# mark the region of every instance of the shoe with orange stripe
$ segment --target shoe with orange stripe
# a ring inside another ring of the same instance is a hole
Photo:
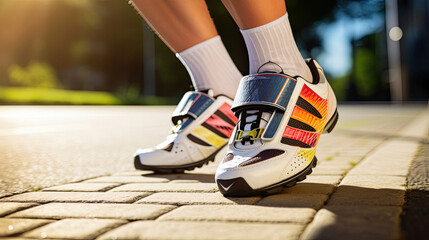
[[[226,96],[220,95],[215,98],[207,94],[200,92],[187,92],[182,99],[173,113],[172,118],[174,126],[164,142],[152,149],[138,149],[134,158],[134,164],[136,169],[147,170],[153,170],[159,172],[181,172],[203,166],[210,161],[213,161],[216,155],[227,143],[235,126],[237,119],[231,110],[232,100]]]
[[[338,119],[336,98],[324,75],[322,68],[311,58],[307,63],[313,75],[313,84],[299,76],[294,77],[281,73],[258,73],[244,77],[241,81],[232,108],[233,112],[240,118],[229,142],[227,154],[218,167],[215,178],[219,189],[225,196],[245,196],[277,193],[285,187],[290,187],[303,180],[310,174],[317,161],[315,156],[317,144],[322,132],[331,132]]]

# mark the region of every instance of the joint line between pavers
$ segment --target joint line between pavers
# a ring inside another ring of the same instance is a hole
[[[24,207],[20,208],[15,211],[10,212],[3,216],[0,216],[2,218],[6,218],[11,215],[18,212],[26,210],[32,208],[37,207],[45,204],[35,203],[28,203],[31,204],[35,204],[32,206]],[[22,203],[20,202],[10,202],[13,203]],[[9,202],[5,202],[3,203],[7,203]]]
[[[148,195],[140,197],[136,197],[136,199],[133,203],[132,201],[131,204],[137,204],[137,202],[141,200],[154,194],[156,192],[144,192],[149,194]]]
[[[53,222],[42,223],[42,224],[32,228],[26,229],[25,231],[19,232],[18,233],[7,236],[5,236],[6,238],[10,237],[13,238],[18,237],[23,234],[28,233],[26,232],[32,231],[45,226],[49,224],[57,222],[58,221],[51,221]],[[50,220],[52,219],[48,219],[46,220]]]

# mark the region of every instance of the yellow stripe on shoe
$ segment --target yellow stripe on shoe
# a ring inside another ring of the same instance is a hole
[[[297,156],[301,157],[307,160],[306,163],[308,163],[312,161],[314,157],[316,152],[316,148],[310,148],[312,149],[307,149],[299,150],[296,155]]]
[[[204,140],[208,142],[214,146],[218,148],[222,147],[227,141],[229,139],[225,139],[220,137],[216,134],[204,127],[200,125],[193,130],[192,133],[193,134]]]

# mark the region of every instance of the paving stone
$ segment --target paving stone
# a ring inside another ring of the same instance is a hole
[[[379,205],[398,206],[402,206],[404,202],[405,191],[401,190],[391,189],[376,189],[359,187],[343,185],[338,188],[330,198],[328,202],[329,205],[346,205],[355,206],[366,205],[364,206],[373,205],[377,206]]]
[[[110,191],[119,192],[141,192],[139,191],[146,192],[216,192],[218,189],[215,183],[143,183],[141,184],[127,184],[113,189]]]
[[[335,187],[334,185],[325,184],[313,183],[308,183],[302,182],[304,183],[299,183],[295,186],[290,188],[285,188],[282,193],[293,194],[330,194],[334,191]]]
[[[346,150],[348,151],[342,151],[340,154],[341,157],[354,158],[362,159],[368,153],[370,149],[360,150],[354,151],[351,149]]]
[[[343,177],[342,175],[308,175],[306,179],[300,183],[310,183],[325,184],[334,185],[334,186],[338,185],[341,181]]]
[[[75,192],[89,192],[106,191],[115,187],[119,186],[121,184],[109,183],[70,183],[72,184],[67,184],[43,189],[43,191],[56,191]]]
[[[28,240],[31,238],[16,237],[8,237],[4,238],[0,238],[3,240]]]
[[[103,219],[64,219],[59,221],[52,223],[36,229],[23,234],[22,237],[37,238],[43,238],[66,239],[92,239],[105,232],[117,226],[127,223],[128,222],[123,220]]]
[[[357,161],[345,161],[347,160],[339,161],[328,161],[324,160],[326,161],[321,161],[320,164],[317,165],[316,168],[320,168],[333,169],[331,170],[338,169],[342,170],[344,169],[348,169],[352,167],[353,167],[353,163],[352,165],[351,162],[359,162]]]
[[[245,222],[260,222],[283,223],[299,223],[303,224],[308,223],[312,219],[316,212],[315,210],[307,208],[286,208],[240,205],[189,205],[180,207],[160,217],[158,220],[181,221],[222,221]]]
[[[36,202],[40,203],[55,202],[77,202],[110,203],[129,203],[134,202],[141,198],[150,194],[151,193],[138,192],[140,193],[122,192],[29,192],[8,197],[0,199],[0,201],[13,202]]]
[[[324,194],[291,194],[287,193],[283,193],[269,196],[267,196],[260,201],[256,204],[262,206],[285,207],[306,208],[320,209],[328,199],[328,195]]]
[[[186,173],[190,173],[205,174],[209,174],[214,176],[214,175],[216,172],[218,164],[210,166],[203,166],[205,167],[195,169],[191,171],[185,171]]]
[[[291,240],[298,239],[299,235],[303,231],[304,225],[294,224],[267,224],[245,223],[239,223],[203,222],[182,222],[168,221],[164,222],[142,221],[130,223],[113,230],[97,238],[98,240],[105,239],[163,239],[167,240],[176,239],[225,239],[232,240],[237,239],[241,240],[262,239],[286,239]]]
[[[2,217],[17,211],[35,206],[39,205],[36,203],[25,203],[7,202],[0,202],[0,217]]]
[[[354,175],[358,176],[367,175],[375,175],[406,176],[408,172],[409,166],[413,157],[418,146],[418,141],[390,140],[381,146],[372,153],[354,169],[350,171],[349,175]]]
[[[84,181],[87,183],[160,183],[167,182],[170,180],[169,179],[162,177],[157,177],[137,176],[111,176],[107,177],[101,177],[88,180]]]
[[[75,218],[108,218],[130,220],[148,220],[153,219],[175,208],[175,206],[168,205],[136,204],[107,204],[99,203],[95,204],[87,203],[49,203],[44,205],[18,212],[9,216],[13,218],[43,218],[52,219]]]
[[[215,183],[215,180],[214,173],[207,174],[205,173],[197,173],[193,171],[188,172],[180,174],[156,174],[146,175],[149,176],[156,176],[161,178],[165,178],[171,181],[195,181],[203,183]]]
[[[349,169],[349,167],[345,168],[339,168],[335,166],[324,167],[320,166],[316,166],[312,171],[313,171],[311,175],[313,176],[316,175],[342,175],[346,173]]]
[[[388,163],[384,162],[371,161],[367,161],[359,163],[359,168],[356,167],[349,172],[348,175],[360,176],[367,175],[374,175],[381,176],[379,175],[390,176],[407,176],[408,171],[409,167],[409,164],[404,163],[404,161],[397,160],[392,160]]]
[[[217,192],[218,193],[172,193],[165,192],[161,193],[155,193],[149,196],[138,201],[137,203],[148,203],[171,204],[185,205],[192,204],[248,204],[252,204],[260,200],[260,197],[233,198],[228,198],[224,197],[221,193]]]
[[[311,240],[316,239],[342,239],[359,240],[363,239],[368,240],[393,239],[400,239],[400,215],[402,210],[401,207],[385,206],[367,206],[363,207],[349,206],[329,206],[319,211],[316,215],[313,221],[307,228],[301,237],[301,239]]]
[[[199,183],[201,182],[197,180],[187,179],[176,179],[178,180],[173,180],[168,183]]]
[[[340,156],[333,160],[323,160],[318,163],[317,167],[324,168],[329,168],[348,169],[352,167],[357,163],[361,161],[362,157],[357,158],[353,158]]]
[[[406,190],[406,177],[396,176],[384,176],[368,175],[364,175],[360,176],[352,175],[351,176],[347,175],[340,184],[343,185],[361,187],[375,189],[389,189]]]
[[[35,228],[49,223],[53,221],[49,220],[35,219],[18,219],[4,218],[0,218],[0,237],[4,237],[18,234]]]
[[[154,172],[150,171],[141,170],[138,170],[134,171],[124,172],[114,173],[113,176],[140,176],[148,174],[152,174]]]

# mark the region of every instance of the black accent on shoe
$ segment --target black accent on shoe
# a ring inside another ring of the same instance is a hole
[[[275,149],[268,149],[259,153],[255,156],[239,164],[239,167],[247,166],[250,165],[264,161],[272,158],[282,154],[286,151],[283,150]]]
[[[216,182],[220,191],[224,196],[231,197],[242,197],[249,196],[258,195],[258,192],[257,192],[251,188],[243,178],[239,177],[240,178],[236,178],[228,180],[222,180],[220,179]]]
[[[168,152],[172,152],[171,151],[174,145],[174,142],[169,143],[168,145],[161,149],[159,150],[164,150]]]
[[[217,184],[220,191],[224,196],[229,197],[246,197],[258,195],[269,195],[279,193],[286,187],[291,187],[296,185],[296,183],[305,180],[307,175],[312,174],[312,169],[316,166],[318,158],[314,157],[311,163],[305,169],[293,176],[280,182],[258,189],[252,189],[248,184],[242,177],[231,179],[226,180],[218,179]]]
[[[217,135],[223,138],[229,138],[221,132],[219,130],[212,126],[204,122],[203,124],[202,122],[202,126],[208,129]],[[231,128],[230,130],[232,130]]]
[[[199,168],[206,164],[208,164],[211,160],[212,162],[214,161],[217,154],[225,145],[216,150],[213,154],[202,160],[195,162],[187,164],[179,165],[173,165],[155,166],[145,165],[141,164],[139,156],[137,154],[134,158],[134,165],[136,169],[143,170],[153,170],[154,172],[161,173],[182,173],[186,170],[192,170],[196,168]]]
[[[311,148],[311,146],[305,143],[298,140],[284,137],[282,137],[281,142],[282,143],[287,145],[300,147],[303,148]]]
[[[223,113],[221,111],[217,110],[214,114],[221,118],[221,119],[225,121],[233,126],[237,125],[236,124],[235,122]]]
[[[261,73],[259,72],[262,67],[268,64],[272,64],[277,66],[278,68],[279,66],[280,71],[276,72],[271,72],[274,73],[279,73],[284,74],[284,71],[282,67],[278,64],[274,62],[270,61],[267,62],[263,64],[257,69],[256,73]],[[266,72],[268,71],[263,71]]]
[[[320,81],[320,77],[319,72],[315,64],[314,59],[308,59],[310,60],[306,60],[306,62],[311,72],[313,78],[311,82],[313,84],[318,84]],[[309,81],[308,79],[307,81]]]
[[[300,96],[297,101],[296,105],[302,109],[315,116],[319,118],[320,119],[322,119],[322,116],[318,110],[307,101],[303,98]]]
[[[224,163],[228,162],[229,161],[233,160],[234,156],[232,153],[228,153],[224,158],[222,161]]]
[[[335,112],[328,122],[325,126],[325,127],[323,131],[329,133],[333,130],[337,123],[338,122],[339,114],[336,108]]]
[[[310,132],[316,132],[316,130],[311,126],[305,123],[300,121],[293,118],[290,118],[289,123],[288,121],[288,126],[298,129]]]
[[[202,140],[195,136],[191,134],[188,134],[187,137],[188,139],[197,144],[204,146],[211,146],[211,145]]]

